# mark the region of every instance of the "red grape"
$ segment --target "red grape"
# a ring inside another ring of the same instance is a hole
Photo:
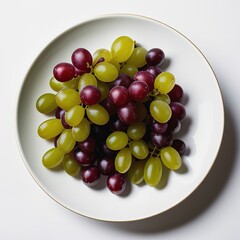
[[[149,92],[151,92],[154,88],[154,79],[155,79],[153,75],[147,71],[141,71],[137,72],[134,76],[134,80],[137,81],[141,81],[145,82],[148,86],[149,88]]]
[[[172,111],[172,116],[178,119],[178,120],[182,120],[185,116],[186,115],[186,111],[184,107],[181,103],[177,102],[171,102],[170,105],[170,107]]]
[[[112,193],[117,194],[117,195],[122,193],[125,190],[126,186],[126,180],[122,174],[118,173],[114,173],[114,174],[108,177],[107,182],[107,186]]]
[[[86,153],[93,153],[95,151],[96,147],[96,142],[95,138],[94,138],[90,136],[86,139],[86,140],[82,142],[78,142],[78,144],[81,150]]]
[[[107,156],[105,156],[101,158],[100,159],[98,162],[98,166],[100,170],[103,175],[112,175],[115,171],[115,166],[114,161],[115,161],[113,157]]]
[[[129,100],[129,94],[127,88],[126,88],[122,86],[116,86],[112,88],[109,93],[109,98],[112,102],[114,105],[119,106],[125,105]]]
[[[90,72],[90,65],[92,65],[92,56],[90,52],[87,49],[83,48],[77,48],[73,53],[71,58],[74,66],[81,71],[85,73]]]
[[[100,176],[100,171],[98,167],[93,165],[92,166],[84,167],[86,168],[82,169],[81,174],[82,179],[85,184],[89,186],[93,186],[97,184],[99,182]]]
[[[147,96],[149,92],[149,88],[147,84],[145,82],[141,81],[135,81],[128,87],[130,88],[128,88],[131,99],[135,101],[143,101]]]
[[[75,69],[73,65],[69,63],[64,62],[56,65],[53,70],[53,74],[56,80],[60,81],[61,82],[65,82],[71,80],[75,75]]]
[[[81,149],[80,148],[76,148],[74,151],[74,159],[78,162],[83,166],[87,166],[91,165],[94,161],[94,155],[92,153],[88,153],[81,151]]]
[[[159,65],[163,62],[165,58],[165,54],[164,53],[161,49],[157,48],[152,48],[154,49],[149,50],[146,55],[146,60],[148,65],[150,66],[154,66]]]
[[[80,95],[81,100],[83,104],[88,105],[92,105],[96,104],[100,101],[101,97],[101,92],[97,87],[92,85],[87,85],[89,86],[86,86],[81,90]]]
[[[169,98],[170,96],[171,102],[177,102],[181,101],[182,98],[184,93],[183,94],[183,90],[181,86],[177,84],[175,84],[173,88],[168,94]]]
[[[135,104],[131,103],[133,102],[128,102],[126,105],[122,106],[118,109],[118,116],[121,121],[126,124],[129,125],[135,122],[136,121],[138,116],[137,115],[137,110]]]

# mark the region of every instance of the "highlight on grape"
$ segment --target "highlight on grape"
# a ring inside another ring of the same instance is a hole
[[[151,187],[157,186],[161,180],[164,165],[171,170],[178,170],[182,164],[182,156],[187,153],[184,141],[175,137],[181,128],[181,122],[186,116],[185,106],[181,103],[184,93],[182,87],[176,83],[173,73],[161,71],[161,65],[165,59],[165,53],[159,48],[145,49],[128,36],[120,36],[113,41],[110,49],[97,49],[93,54],[84,48],[78,48],[73,52],[69,62],[61,62],[53,67],[53,74],[49,83],[50,87],[55,93],[44,93],[36,100],[36,107],[39,112],[45,114],[53,113],[52,117],[39,125],[38,134],[42,139],[54,139],[54,146],[42,155],[42,164],[49,169],[61,166],[69,176],[79,176],[87,186],[93,186],[98,183],[102,175],[106,175],[106,185],[113,194],[122,194],[126,188],[127,182],[134,184],[140,184],[144,182]]]

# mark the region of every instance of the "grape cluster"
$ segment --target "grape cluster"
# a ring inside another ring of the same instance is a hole
[[[180,139],[174,139],[174,135],[181,129],[181,121],[186,115],[185,108],[181,102],[184,93],[182,87],[175,83],[175,76],[169,72],[162,72],[160,66],[165,58],[164,52],[159,47],[149,50],[137,45],[129,36],[121,36],[113,41],[110,50],[104,49],[99,49],[92,55],[86,48],[78,48],[72,54],[70,63],[63,62],[56,65],[53,70],[53,76],[50,80],[50,86],[57,94],[47,93],[38,98],[36,105],[39,112],[46,114],[53,112],[56,116],[41,123],[38,128],[38,135],[45,139],[54,139],[54,146],[43,155],[42,162],[45,167],[50,169],[62,165],[64,170],[71,176],[75,176],[80,173],[84,183],[89,186],[96,185],[102,175],[107,175],[107,186],[114,194],[120,194],[125,190],[127,178],[134,184],[139,184],[144,181],[150,186],[155,186],[160,182],[162,174],[162,164],[172,170],[180,169],[182,162],[181,156],[186,153],[186,144]]]

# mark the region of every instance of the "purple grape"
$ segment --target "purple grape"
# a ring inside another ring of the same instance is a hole
[[[65,112],[66,114],[65,110],[63,110],[60,112],[60,116],[61,122],[62,124],[65,129],[69,129],[72,128],[70,125],[69,126],[65,119]]]
[[[121,121],[121,120],[117,118],[116,120],[110,121],[109,126],[111,132],[120,131],[126,131],[128,127],[128,125],[127,125]]]
[[[114,173],[114,174],[108,177],[107,182],[107,186],[109,190],[113,193],[118,195],[119,194],[123,193],[126,187],[126,180],[122,174],[118,173]]]
[[[116,86],[112,88],[109,93],[109,98],[114,105],[119,106],[125,105],[128,101],[129,103],[129,93],[127,89],[123,86]]]
[[[149,93],[150,92],[154,89],[154,79],[155,79],[153,75],[147,71],[141,71],[137,72],[134,76],[134,80],[136,81],[140,81],[144,82],[148,85],[149,89]]]
[[[169,98],[170,96],[171,102],[180,102],[184,94],[183,90],[181,86],[177,84],[175,84],[173,88],[168,94]]]
[[[109,98],[107,98],[103,100],[100,104],[106,109],[110,116],[115,116],[113,115],[117,114],[117,107],[111,102]]]
[[[110,88],[112,88],[116,86],[122,86],[128,88],[133,81],[133,79],[129,76],[125,74],[119,74],[116,80],[110,83]]]
[[[132,100],[137,101],[143,101],[147,96],[149,92],[149,88],[147,84],[145,82],[141,81],[135,81],[132,83],[131,84],[128,89],[129,90],[129,94]]]
[[[162,64],[162,62],[163,62],[165,58],[165,54],[164,53],[161,49],[157,48],[152,48],[154,49],[149,50],[146,55],[146,60],[148,65],[150,66],[154,66]]]
[[[86,49],[82,48],[77,48],[73,53],[71,58],[72,60],[73,65],[82,72],[86,73],[91,71],[89,70],[91,70],[89,66],[92,65],[92,57],[90,52]]]
[[[79,148],[76,148],[74,151],[74,159],[78,162],[83,166],[87,166],[91,165],[94,161],[94,155],[92,153],[88,153],[84,152]]]
[[[78,145],[83,152],[88,153],[93,153],[95,151],[96,147],[96,142],[95,138],[94,138],[90,136],[87,139],[82,142],[78,142]]]
[[[165,131],[166,133],[166,131],[168,127],[168,123],[161,123],[154,121],[151,125],[151,127],[152,131],[159,134],[163,134]]]
[[[81,174],[82,179],[84,183],[88,186],[92,186],[96,185],[99,181],[101,173],[100,172],[99,168],[97,166],[91,165],[93,166],[89,166],[82,169]]]
[[[153,132],[151,134],[151,140],[153,144],[154,145],[158,148],[166,147],[171,145],[172,143],[172,136],[169,134],[160,134]]]
[[[115,171],[115,166],[114,161],[115,161],[113,157],[107,156],[105,156],[101,158],[100,159],[98,162],[98,166],[100,170],[103,175],[108,175],[108,176],[113,174]]]
[[[96,104],[100,101],[101,97],[101,92],[97,87],[92,85],[87,85],[89,86],[86,86],[81,90],[80,95],[81,100],[83,104],[88,105],[92,105]]]
[[[146,71],[153,75],[154,79],[163,71],[157,66],[149,66],[144,70]]]
[[[75,69],[73,65],[69,63],[64,62],[56,65],[53,70],[53,74],[55,78],[56,79],[61,82],[65,82],[71,80],[75,75]]]
[[[172,116],[179,120],[181,120],[186,116],[186,112],[185,108],[181,103],[177,102],[171,102],[170,105],[170,107],[172,111]]]
[[[62,113],[63,115],[65,111],[59,107],[58,107],[55,112],[55,116],[57,119],[61,119]]]
[[[172,144],[171,146],[181,155],[185,155],[186,153],[186,146],[184,142],[182,140],[178,139],[174,139]]]
[[[136,121],[138,116],[137,115],[137,109],[134,103],[130,102],[126,104],[127,105],[121,106],[118,110],[118,116],[121,121],[127,125],[129,125],[135,122]]]
[[[177,118],[173,117],[172,116],[168,122],[168,126],[167,131],[168,132],[172,134],[175,134],[179,132],[181,128],[181,123]]]

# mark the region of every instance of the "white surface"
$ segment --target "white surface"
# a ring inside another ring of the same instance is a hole
[[[193,192],[206,176],[214,161],[220,146],[222,139],[224,121],[222,99],[216,78],[206,60],[194,45],[173,29],[161,23],[151,19],[134,15],[122,15],[109,15],[85,22],[62,34],[43,51],[31,67],[24,82],[19,100],[17,120],[19,136],[19,144],[27,166],[33,176],[38,183],[52,198],[73,211],[92,218],[108,221],[131,221],[148,217],[166,211],[180,202]],[[45,92],[52,92],[49,83],[52,73],[52,68],[60,61],[69,61],[72,52],[79,47],[84,47],[93,52],[102,47],[109,49],[113,40],[122,35],[129,35],[147,49],[157,47],[161,38],[161,47],[171,61],[167,69],[175,75],[177,81],[183,88],[187,96],[188,100],[185,106],[187,111],[187,120],[182,122],[182,138],[190,150],[190,155],[183,157],[183,169],[176,172],[171,172],[157,188],[130,186],[123,197],[116,197],[106,187],[106,179],[93,190],[85,186],[82,181],[70,177],[62,171],[50,171],[43,167],[41,160],[43,154],[49,149],[53,147],[53,143],[42,139],[37,136],[37,126],[50,117],[36,111],[36,99]],[[98,41],[95,41],[94,36],[98,32]],[[204,98],[201,96],[204,91]],[[142,29],[145,29],[144,35]],[[189,68],[185,68],[186,64]],[[97,200],[98,204],[94,204]]]
[[[240,198],[239,184],[240,180],[239,165],[240,154],[238,146],[240,133],[238,104],[240,100],[239,93],[240,86],[239,59],[240,51],[239,47],[240,35],[239,23],[240,19],[239,12],[240,4],[237,0],[221,1],[214,0],[194,1],[189,0],[177,1],[138,1],[122,0],[121,2],[104,0],[100,1],[94,0],[90,2],[69,1],[60,3],[60,1],[0,1],[0,22],[1,36],[0,40],[1,66],[0,76],[1,80],[1,115],[0,119],[1,137],[0,200],[0,239],[65,239],[70,238],[105,239],[212,239],[240,239],[240,230],[238,226],[240,210],[239,204]],[[87,18],[93,17],[101,13],[126,12],[141,14],[158,19],[172,26],[180,31],[193,41],[201,50],[209,60],[218,78],[224,96],[226,125],[223,142],[219,155],[209,175],[197,190],[179,206],[163,214],[144,221],[129,223],[108,223],[91,220],[68,211],[57,204],[44,193],[34,181],[26,169],[16,147],[14,118],[16,107],[16,97],[25,74],[33,60],[37,55],[56,35]]]

